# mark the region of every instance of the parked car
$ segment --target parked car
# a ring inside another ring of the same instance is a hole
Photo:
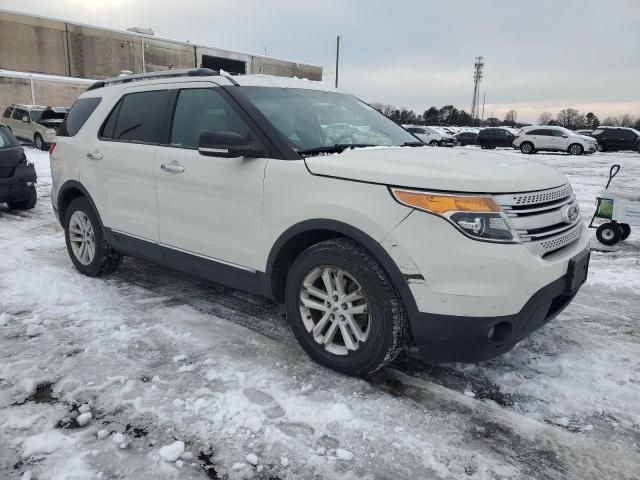
[[[432,127],[418,126],[413,126],[409,125],[404,127],[423,142],[432,146],[445,146],[452,147],[456,145],[456,140],[452,135],[439,131]]]
[[[513,132],[505,128],[495,127],[488,128],[485,128],[480,131],[477,137],[476,144],[481,146],[484,149],[493,149],[497,147],[512,147],[515,136]]]
[[[593,131],[593,137],[598,141],[598,150],[603,151],[634,150],[640,152],[640,132],[632,128],[622,127],[600,127]]]
[[[580,130],[575,130],[575,133],[581,135],[592,136],[593,130],[591,129],[582,129]]]
[[[480,361],[503,353],[566,307],[585,280],[589,257],[589,238],[570,184],[560,172],[535,162],[427,147],[414,136],[356,98],[321,82],[260,75],[229,76],[205,69],[136,75],[97,82],[74,103],[51,150],[52,205],[65,231],[67,249],[76,270],[93,277],[115,271],[127,254],[283,302],[291,328],[307,353],[320,364],[348,374],[366,375],[389,363],[410,342],[418,345],[426,358],[436,361]],[[323,122],[345,123],[367,129],[366,143],[347,134],[339,145],[324,137],[319,112],[335,106]]]
[[[532,154],[538,151],[560,151],[569,153],[573,155],[580,155],[584,153],[594,153],[597,149],[597,141],[591,137],[577,134],[565,128],[556,126],[529,126],[522,129],[519,135],[514,139],[513,146],[520,149],[522,153],[528,154]]]
[[[454,135],[459,145],[476,145],[478,134],[474,132],[468,131],[464,131]]]
[[[24,150],[6,125],[0,123],[0,203],[6,203],[10,210],[28,210],[34,208],[37,202],[37,195],[35,187],[36,181],[36,172],[33,164],[28,161]]]
[[[16,137],[33,143],[38,150],[47,150],[49,144],[53,142],[56,134],[56,129],[60,126],[68,111],[68,107],[49,107],[34,105],[12,105],[5,110],[3,117],[3,121],[12,131]]]

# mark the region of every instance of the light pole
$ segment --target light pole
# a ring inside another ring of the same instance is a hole
[[[338,88],[339,78],[339,63],[340,43],[340,39],[341,39],[340,35],[337,36],[336,51],[336,60],[335,81],[335,87]]]

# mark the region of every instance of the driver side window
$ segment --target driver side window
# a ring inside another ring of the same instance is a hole
[[[177,101],[173,119],[170,145],[186,148],[198,148],[200,134],[205,131],[228,131],[238,133],[245,139],[249,139],[249,128],[222,95],[212,88],[181,89]]]

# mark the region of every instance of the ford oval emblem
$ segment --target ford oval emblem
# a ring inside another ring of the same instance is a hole
[[[579,209],[577,205],[567,205],[562,211],[562,216],[563,220],[567,223],[572,223],[576,221],[579,215]]]

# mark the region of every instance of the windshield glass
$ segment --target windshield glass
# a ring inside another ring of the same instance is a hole
[[[31,110],[30,112],[30,116],[32,121],[36,122],[41,119],[39,118],[41,117],[44,110]]]
[[[351,95],[318,90],[247,86],[241,89],[252,102],[273,124],[277,129],[291,141],[297,150],[306,150],[332,146],[338,144],[371,145],[390,146],[418,142],[414,136],[372,108]]]

